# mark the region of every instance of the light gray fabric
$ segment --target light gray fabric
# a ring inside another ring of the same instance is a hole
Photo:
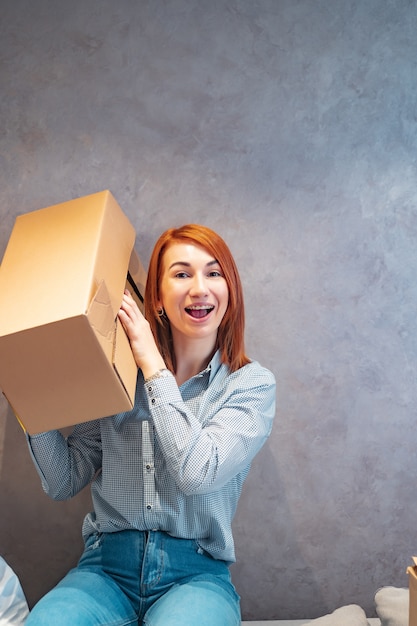
[[[271,620],[267,621],[243,621],[241,626],[301,626],[305,624],[305,620]]]
[[[258,621],[243,621],[241,626],[302,626],[306,623],[304,618],[304,620],[280,620]],[[381,626],[380,618],[369,618],[367,622],[368,626]]]
[[[304,626],[308,625],[311,626],[368,626],[368,623],[366,615],[363,609],[358,605],[352,604],[337,609],[332,613],[308,622],[304,622]]]
[[[268,621],[246,621],[242,622],[242,626],[302,626],[305,622],[305,620],[270,620]]]
[[[305,619],[283,620],[276,620],[249,622],[242,622],[242,626],[302,626],[306,623]],[[381,626],[381,622],[379,618],[375,617],[371,617],[367,622],[368,626]]]
[[[375,596],[376,611],[381,621],[381,626],[408,626],[409,614],[409,592],[408,588],[398,588],[390,586],[386,586],[378,590]]]

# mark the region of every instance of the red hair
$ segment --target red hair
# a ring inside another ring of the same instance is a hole
[[[228,287],[229,299],[227,310],[218,329],[216,349],[220,349],[222,363],[226,364],[232,372],[247,364],[250,360],[245,354],[244,339],[245,313],[242,287],[236,264],[228,247],[224,241],[216,232],[205,226],[194,224],[189,224],[176,228],[172,228],[164,232],[157,240],[150,259],[145,292],[145,316],[149,322],[161,354],[168,368],[175,372],[175,356],[173,348],[170,324],[166,316],[160,316],[158,311],[159,287],[161,283],[163,268],[163,257],[166,250],[175,243],[189,243],[202,247],[217,260],[220,266]]]

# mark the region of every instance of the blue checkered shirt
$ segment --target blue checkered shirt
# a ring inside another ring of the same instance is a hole
[[[139,370],[135,404],[132,411],[77,425],[67,439],[57,430],[28,437],[29,447],[45,492],[54,499],[63,500],[73,497],[90,482],[94,509],[86,516],[83,526],[84,538],[94,532],[114,532],[126,529],[160,530],[181,538],[192,538],[213,557],[230,563],[236,560],[231,525],[243,484],[253,458],[269,436],[275,411],[275,379],[270,371],[253,361],[232,374],[221,361],[217,352],[206,369],[178,387],[172,375],[145,383]]]

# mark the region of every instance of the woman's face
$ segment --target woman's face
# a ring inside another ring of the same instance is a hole
[[[163,307],[170,322],[173,337],[205,339],[215,345],[218,329],[227,309],[229,296],[227,284],[219,264],[204,248],[193,244],[185,243],[173,243],[164,253],[162,261],[162,277],[160,287],[160,298],[159,305]]]

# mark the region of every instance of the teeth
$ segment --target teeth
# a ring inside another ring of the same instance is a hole
[[[186,307],[187,309],[194,310],[209,310],[213,308],[213,306],[207,305],[195,305],[187,307]]]

